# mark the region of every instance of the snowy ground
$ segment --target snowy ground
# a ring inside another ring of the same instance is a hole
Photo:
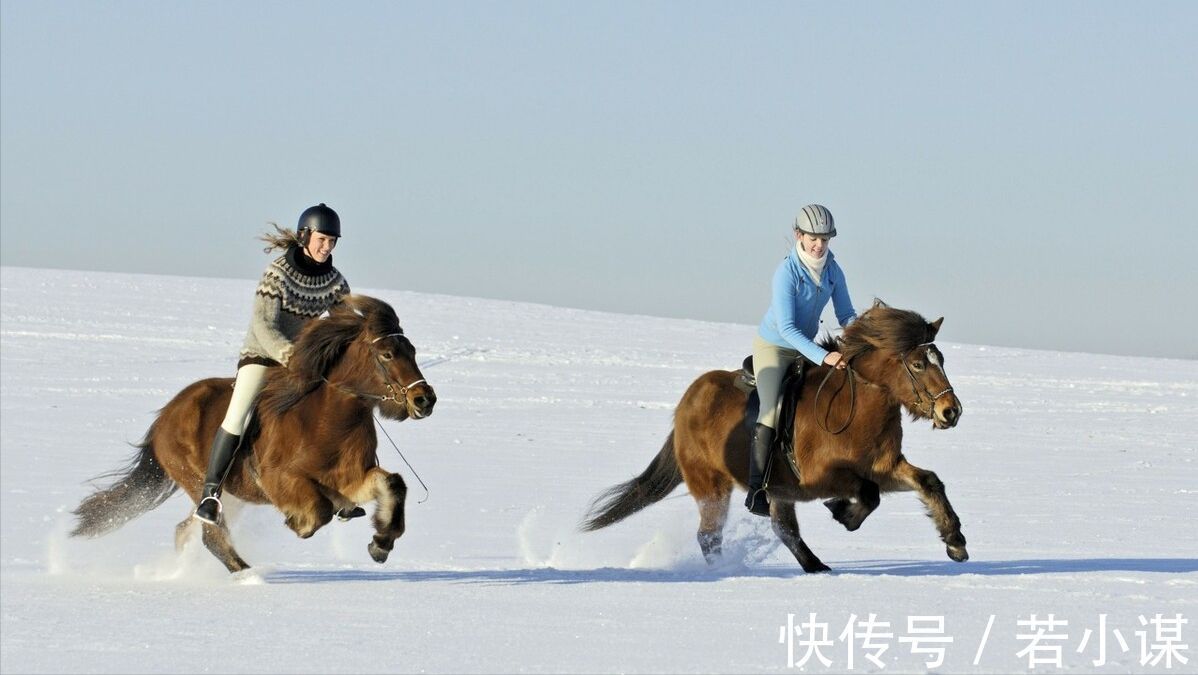
[[[1193,525],[1198,497],[1198,362],[1089,355],[939,343],[966,412],[958,429],[940,432],[909,423],[905,446],[910,460],[941,475],[969,542],[970,562],[952,563],[913,494],[888,495],[860,531],[848,534],[815,502],[798,507],[805,540],[835,572],[808,576],[774,540],[766,522],[733,509],[723,565],[705,566],[695,542],[696,510],[684,491],[610,529],[582,535],[576,527],[595,494],[642,471],[669,430],[673,406],[691,380],[708,369],[735,367],[749,347],[754,327],[601,313],[508,302],[364,289],[395,304],[441,402],[429,420],[385,426],[431,489],[428,499],[385,439],[379,457],[411,485],[407,533],[385,566],[369,560],[367,522],[333,523],[308,541],[297,540],[269,507],[246,507],[234,516],[234,541],[254,569],[233,578],[196,541],[177,556],[172,529],[191,507],[181,494],[114,534],[95,540],[67,539],[71,510],[88,491],[85,480],[124,464],[158,408],[194,378],[232,374],[255,282],[7,268],[0,269],[0,584],[0,671],[16,672],[663,672],[842,671],[925,672],[937,656],[912,650],[941,646],[944,672],[1161,672],[1198,672],[1198,542]],[[940,336],[951,341],[955,317],[948,316]]]

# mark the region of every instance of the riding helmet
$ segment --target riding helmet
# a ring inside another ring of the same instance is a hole
[[[794,229],[812,236],[818,236],[835,237],[837,233],[833,217],[827,208],[818,204],[811,204],[804,207],[794,221]]]
[[[297,233],[306,240],[305,232],[318,232],[333,237],[341,237],[340,219],[338,213],[323,203],[307,208],[300,216],[297,228]]]

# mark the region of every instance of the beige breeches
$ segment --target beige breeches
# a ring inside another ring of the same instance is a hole
[[[797,350],[777,346],[757,336],[753,343],[753,362],[758,394],[760,399],[760,410],[756,421],[772,429],[776,429],[776,407],[784,374],[801,355]]]
[[[248,364],[238,369],[236,376],[232,398],[221,426],[229,434],[240,436],[244,431],[250,411],[255,399],[265,384],[268,367],[256,364]]]

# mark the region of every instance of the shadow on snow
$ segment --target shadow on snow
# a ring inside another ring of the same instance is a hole
[[[259,573],[268,584],[387,581],[471,583],[489,585],[534,584],[627,583],[710,583],[732,578],[793,579],[808,576],[790,565],[747,568],[741,566],[704,568],[687,570],[609,568],[582,570],[534,568],[416,571],[389,571],[358,569],[275,569]],[[969,563],[882,560],[840,563],[840,568],[822,576],[897,576],[920,577],[976,575],[983,576],[1109,572],[1176,573],[1198,572],[1198,558],[1088,558],[1084,559],[1042,559],[991,561],[974,561]]]
[[[1002,576],[1034,574],[1116,572],[1182,573],[1198,571],[1198,559],[1186,558],[1084,558],[1080,559],[1041,559],[956,562],[946,561],[898,561],[888,560],[842,563],[842,567],[833,573],[846,574],[913,576],[960,576],[965,575]]]

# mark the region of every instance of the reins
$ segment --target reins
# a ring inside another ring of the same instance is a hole
[[[425,493],[425,497],[416,503],[423,503],[429,499],[430,492],[420,476],[401,451],[382,425],[382,422],[371,413],[378,427],[396,451],[420,484]]]
[[[925,387],[921,388],[907,360],[908,355],[915,349],[935,344],[932,342],[927,342],[915,346],[903,353],[900,359],[911,384],[915,400],[914,407],[925,416],[930,418],[934,416],[934,405],[938,399],[955,390],[951,385],[938,393],[934,394]],[[849,413],[843,424],[835,430],[829,428],[828,419],[831,413],[832,403],[844,388],[845,382],[833,393],[824,416],[816,419],[825,432],[835,435],[842,433],[850,424],[855,414],[856,392],[856,375],[850,364],[846,366],[846,381],[850,389],[850,408]],[[833,367],[829,369],[818,388],[815,399],[815,406],[818,411],[820,397],[827,382],[837,369]],[[939,364],[933,361],[937,367],[943,369]]]
[[[380,400],[392,400],[399,404],[399,396],[403,395],[405,404],[407,391],[418,384],[423,383],[427,384],[426,380],[422,378],[407,385],[398,382],[398,392],[393,387],[379,356],[375,354],[375,363],[391,396],[384,397]],[[424,503],[430,497],[430,492],[418,473],[410,463],[386,430],[381,421],[372,412],[372,416],[379,428],[420,484],[425,493],[425,497],[416,503]],[[400,331],[380,336],[371,341],[372,345],[388,337],[405,335]],[[413,411],[413,414],[418,420],[420,416]]]
[[[843,424],[833,432],[829,427],[828,422],[833,402],[845,386],[845,382],[841,383],[840,387],[833,393],[824,416],[817,420],[825,432],[834,435],[842,433],[850,424],[855,414],[856,394],[856,380],[854,372],[850,365],[846,363],[845,371],[846,375],[846,381],[850,388],[850,410]],[[838,369],[832,366],[817,389],[814,404],[818,411],[820,396],[831,375]]]

